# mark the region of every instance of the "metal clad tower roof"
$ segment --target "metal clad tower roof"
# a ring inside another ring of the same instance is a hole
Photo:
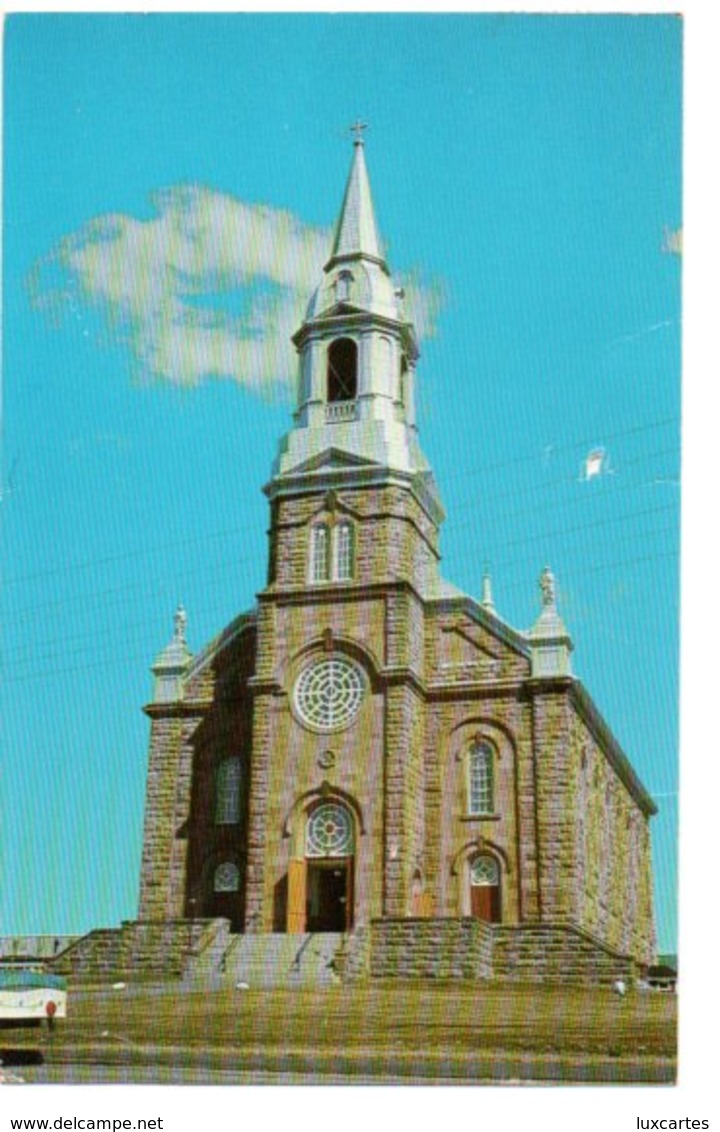
[[[356,137],[353,163],[349,174],[328,267],[338,260],[348,257],[366,256],[379,261],[383,261],[383,253],[378,233],[368,175],[364,155],[364,146],[360,137]]]

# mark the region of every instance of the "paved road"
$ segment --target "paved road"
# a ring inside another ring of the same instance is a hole
[[[565,1058],[554,1055],[525,1056],[516,1054],[468,1056],[450,1066],[435,1054],[416,1054],[410,1059],[389,1049],[381,1055],[334,1055],[304,1051],[278,1053],[188,1049],[168,1047],[99,1048],[86,1046],[75,1050],[64,1048],[40,1053],[27,1050],[0,1050],[1,1072],[9,1083],[53,1083],[257,1084],[369,1084],[392,1083],[415,1084],[550,1084],[554,1083],[669,1084],[675,1080],[675,1063],[655,1059]]]

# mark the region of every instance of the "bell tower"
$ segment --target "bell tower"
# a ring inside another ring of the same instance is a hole
[[[330,806],[347,819],[352,852],[345,863],[347,922],[359,926],[378,916],[407,914],[411,905],[413,876],[422,853],[422,767],[424,716],[420,699],[424,667],[425,603],[447,593],[439,572],[439,528],[444,516],[431,468],[419,445],[415,416],[414,381],[419,353],[414,328],[403,308],[403,293],[391,277],[377,228],[361,132],[357,127],[349,176],[327,262],[293,341],[298,355],[297,401],[290,430],[281,441],[266,490],[271,509],[268,583],[258,597],[256,664],[253,679],[253,783],[250,802],[246,902],[247,931],[302,930],[315,896],[316,866],[307,852],[315,803]],[[346,694],[353,718],[332,714]]]
[[[384,254],[376,222],[361,133],[363,125],[356,125],[353,158],[330,254],[320,281],[308,304],[305,319],[292,340],[298,352],[297,404],[292,427],[281,442],[268,492],[272,499],[324,463],[327,468],[332,452],[335,464],[360,465],[384,470],[385,475],[406,483],[418,478],[440,507],[430,467],[418,444],[415,410],[415,369],[419,354],[414,328],[404,312],[402,289],[393,283]]]

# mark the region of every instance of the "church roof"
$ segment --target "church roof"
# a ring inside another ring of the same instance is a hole
[[[384,258],[377,227],[364,153],[363,141],[358,137],[355,142],[354,156],[337,225],[328,268],[338,260],[363,256],[382,262]]]

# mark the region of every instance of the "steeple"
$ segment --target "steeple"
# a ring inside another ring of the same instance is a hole
[[[303,323],[292,339],[298,353],[298,396],[293,426],[282,440],[267,492],[271,497],[316,486],[330,489],[362,478],[363,483],[401,481],[423,497],[423,504],[438,523],[443,515],[430,467],[418,443],[415,413],[415,367],[419,354],[414,328],[404,312],[404,293],[393,281],[380,243],[361,134],[365,126],[359,122],[353,129],[355,135],[353,157],[329,257],[317,288],[310,298]]]
[[[358,124],[354,129],[358,131],[354,143],[354,157],[347,183],[341,210],[336,227],[330,259],[325,268],[326,272],[342,261],[361,258],[369,258],[384,265],[384,259],[377,227],[364,153],[364,144],[359,132],[364,126]]]

